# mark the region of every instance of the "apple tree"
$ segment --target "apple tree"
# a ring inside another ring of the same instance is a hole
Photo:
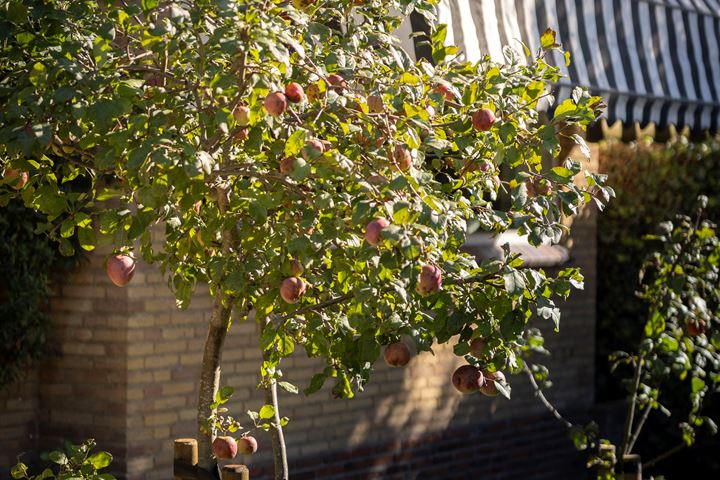
[[[276,385],[297,390],[282,379],[281,360],[299,350],[326,362],[304,391],[308,395],[330,381],[336,397],[351,397],[364,386],[381,351],[390,365],[404,365],[411,357],[400,337],[411,338],[419,352],[450,341],[469,363],[451,379],[460,391],[510,395],[502,371],[521,369],[518,347],[530,340],[526,325],[534,313],[558,327],[559,311],[553,300],[582,285],[580,272],[569,268],[550,278],[540,269],[520,269],[522,261],[509,253],[504,260],[481,262],[461,251],[470,222],[488,233],[516,229],[533,243],[558,242],[566,231],[561,220],[592,200],[601,205],[613,194],[598,174],[583,174],[580,160],[557,159],[563,140],[585,145],[577,130],[597,117],[602,102],[579,88],[556,107],[551,121],[539,116],[540,105],[553,103],[552,83],[560,79],[554,31],[545,31],[538,51],[505,49],[505,63],[465,63],[455,47],[445,45],[446,26],[438,25],[425,40],[432,46],[432,61],[413,62],[392,34],[404,16],[415,10],[434,22],[435,0],[314,0],[81,1],[0,1],[0,156],[4,168],[2,204],[17,196],[47,219],[37,230],[58,240],[63,253],[72,253],[73,238],[87,251],[99,244],[113,245],[116,253],[108,259],[108,274],[117,285],[130,282],[136,258],[160,265],[180,309],[187,306],[199,285],[208,285],[214,300],[204,352],[198,406],[200,462],[207,469],[213,462],[211,442],[220,432],[240,432],[238,422],[222,414],[231,388],[220,388],[220,357],[233,310],[240,321],[249,319],[262,325],[259,343],[265,358],[259,367],[269,403],[251,420],[269,429],[275,440],[278,478],[287,477]],[[499,208],[498,195],[508,198],[509,208]],[[150,238],[153,231],[161,232],[159,243]],[[501,180],[500,167],[511,173]]]

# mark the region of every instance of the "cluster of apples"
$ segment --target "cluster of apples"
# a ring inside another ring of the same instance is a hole
[[[305,293],[307,287],[305,282],[300,277],[304,271],[304,266],[299,260],[293,259],[290,263],[291,276],[284,279],[281,284],[280,289],[280,297],[286,302],[290,304],[296,304]]]
[[[420,295],[425,296],[435,293],[442,287],[442,271],[435,265],[426,264],[421,267],[421,271],[416,286],[416,290]],[[376,247],[382,240],[382,233],[386,228],[390,226],[390,222],[384,217],[376,217],[367,224],[365,230],[365,238],[368,244]]]
[[[442,272],[436,265],[424,264],[421,269],[416,286],[416,290],[421,296],[426,296],[436,292],[442,287]],[[383,356],[387,365],[391,367],[401,367],[407,365],[411,357],[410,349],[402,342],[397,342],[389,345],[385,348]],[[375,246],[379,245],[382,240],[382,234],[383,230],[390,226],[390,222],[384,217],[376,217],[367,224],[365,231],[365,238],[368,244]]]
[[[212,454],[218,459],[227,460],[232,459],[239,453],[246,455],[254,454],[257,450],[258,446],[257,440],[253,436],[248,435],[241,437],[238,442],[231,436],[217,436],[212,443]]]
[[[464,394],[469,394],[478,392],[491,397],[497,396],[499,392],[495,382],[505,383],[506,379],[504,374],[500,371],[492,371],[468,364],[461,366],[455,370],[452,376],[452,382],[455,388],[460,392]],[[477,358],[483,358],[485,353],[486,340],[481,338],[475,338],[470,345],[470,353]]]

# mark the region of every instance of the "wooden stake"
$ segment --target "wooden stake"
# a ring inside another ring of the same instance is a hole
[[[196,439],[186,438],[184,439],[176,439],[174,442],[174,457],[175,463],[183,464],[189,467],[196,467],[198,463],[198,444]],[[174,480],[186,480],[191,477],[180,475],[176,470]]]
[[[249,469],[244,465],[227,465],[223,467],[222,474],[222,480],[249,480]]]

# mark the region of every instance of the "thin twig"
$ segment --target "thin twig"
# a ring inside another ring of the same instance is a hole
[[[288,319],[311,311],[315,311],[319,310],[335,305],[339,304],[354,297],[354,293],[351,292],[331,299],[321,303],[301,308],[279,318],[278,321],[283,322]]]
[[[643,413],[643,415],[638,423],[634,432],[631,436],[627,448],[629,454],[632,450],[646,421],[647,420],[652,409],[650,405],[648,405]]]
[[[535,396],[539,399],[544,406],[551,412],[554,417],[564,424],[566,428],[572,428],[573,424],[562,416],[558,410],[549,402],[540,388],[537,383],[531,370],[528,365],[529,364],[523,363],[523,369],[526,373],[533,388]]]
[[[628,452],[627,446],[634,420],[635,407],[642,369],[642,358],[638,357],[635,370],[635,376],[634,374],[632,394],[629,401],[628,408],[624,429],[623,438],[620,451],[622,455],[626,455]]]
[[[674,447],[661,454],[649,461],[642,464],[643,469],[647,469],[664,460],[670,456],[682,450],[687,447],[687,443],[682,442]]]

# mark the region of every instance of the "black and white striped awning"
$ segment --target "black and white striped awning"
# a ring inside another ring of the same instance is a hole
[[[639,122],[642,127],[652,122],[661,130],[671,124],[681,127],[687,126],[694,131],[709,130],[717,133],[720,117],[720,0],[441,0],[439,21],[448,25],[447,43],[459,46],[468,60],[475,61],[487,54],[495,61],[503,62],[502,45],[510,45],[521,53],[519,39],[534,51],[538,48],[541,33],[548,27],[557,32],[558,41],[573,56],[569,68],[559,54],[550,60],[562,69],[567,77],[558,84],[558,98],[567,98],[575,85],[588,86],[593,94],[602,96],[608,107],[605,114],[607,121]]]

